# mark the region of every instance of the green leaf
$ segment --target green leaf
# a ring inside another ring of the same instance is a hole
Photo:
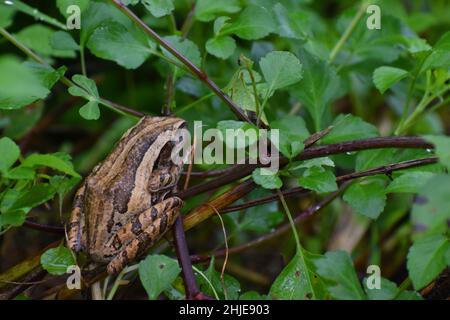
[[[217,127],[222,133],[222,138],[226,144],[228,148],[240,149],[244,148],[248,146],[256,143],[258,138],[258,128],[253,125],[246,122],[231,120],[224,120],[218,122]],[[230,134],[227,130],[232,130]],[[243,134],[237,134],[238,132]]]
[[[408,172],[396,178],[389,184],[386,190],[386,193],[415,193],[425,185],[430,178],[434,176],[434,174],[430,172]]]
[[[407,266],[409,274],[415,289],[418,290],[426,286],[444,270],[448,265],[448,261],[446,261],[446,256],[450,251],[450,241],[444,235],[430,235],[414,242],[409,251],[407,258]]]
[[[447,32],[443,34],[433,47],[434,50],[439,50],[450,51],[450,31],[447,31]]]
[[[201,65],[201,57],[200,52],[197,45],[193,42],[187,39],[184,39],[179,36],[168,36],[163,38],[172,45],[176,50],[182,54],[191,61],[194,65],[199,66]],[[164,55],[165,55],[173,60],[178,61],[174,56],[165,49],[161,48]],[[178,75],[181,75],[185,72],[178,69],[180,68],[176,68]]]
[[[96,1],[90,0],[89,5],[85,11],[82,16],[81,22],[80,39],[80,46],[83,47],[89,39],[89,38],[96,28],[97,28],[103,23],[109,21],[114,21],[124,26],[129,30],[131,30],[135,27],[133,22],[117,8],[113,4],[109,2],[103,1]]]
[[[404,290],[401,292],[399,292],[399,287],[398,289],[397,284],[385,278],[381,277],[380,282],[380,288],[369,289],[366,282],[367,278],[363,279],[364,289],[368,299],[371,300],[423,300],[421,296],[417,292],[413,291]]]
[[[407,48],[410,53],[414,55],[420,54],[427,51],[430,51],[432,48],[427,42],[425,39],[419,38],[412,38],[408,36],[404,35],[406,36],[400,36]]]
[[[381,14],[381,22],[382,28],[378,30],[372,30],[367,27],[366,23],[367,19],[360,19],[357,24],[355,29],[343,46],[341,50],[340,62],[347,64],[354,64],[369,62],[367,61],[390,62],[396,60],[402,51],[402,48],[398,45],[399,39],[402,33],[402,24],[395,15]],[[356,13],[356,9],[352,9],[339,16],[337,27],[337,32],[342,35],[347,27],[348,27]]]
[[[34,179],[36,175],[35,170],[31,168],[20,166],[18,166],[8,171],[4,174],[5,178],[9,179],[18,180],[34,180]]]
[[[436,155],[439,157],[439,161],[450,170],[450,137],[444,136],[434,136],[428,135],[423,137],[429,141],[435,146],[436,150]]]
[[[84,98],[89,101],[85,105],[80,108],[79,112],[82,117],[88,120],[97,120],[100,116],[100,111],[98,106],[98,102],[100,99],[96,85],[94,81],[82,75],[73,75],[72,80],[79,86],[71,86],[68,90],[71,95],[76,96],[80,96]]]
[[[235,73],[227,86],[225,90],[236,104],[240,107],[244,109],[249,111],[256,112],[256,105],[255,96],[253,88],[249,83],[251,82],[249,73],[246,71],[240,69]],[[267,120],[264,111],[261,116],[261,120],[267,125]],[[256,82],[260,77],[259,73],[252,71]],[[257,89],[258,92],[258,86]]]
[[[334,69],[325,62],[318,59],[305,51],[303,53],[300,57],[303,64],[303,78],[300,84],[294,86],[290,91],[294,97],[304,104],[314,121],[316,131],[320,131],[322,128],[323,117],[327,108],[332,101],[340,95],[340,80]]]
[[[218,36],[220,37],[215,37],[210,39],[207,41],[205,46],[207,51],[211,54],[217,57],[222,59],[226,59],[230,57],[234,52],[236,48],[236,44],[234,39],[228,36]]]
[[[436,175],[430,179],[427,179],[426,184],[420,189],[416,200],[412,209],[412,220],[414,225],[420,230],[425,229],[425,234],[438,233],[445,233],[448,229],[448,224],[450,220],[450,189],[446,186],[450,186],[450,176],[446,174],[439,174],[441,175]]]
[[[325,166],[330,167],[335,167],[334,163],[330,158],[326,157],[321,157],[319,158],[318,158],[302,161],[297,165],[296,164],[293,168],[294,170],[300,168],[306,168],[306,169],[314,167],[321,167]]]
[[[65,73],[67,71],[67,67],[63,66],[56,70],[52,68],[33,61],[27,61],[23,64],[32,71],[35,76],[39,79],[40,83],[46,87],[46,88],[51,89],[56,83]]]
[[[307,189],[315,191],[318,193],[326,193],[336,191],[338,187],[336,182],[336,178],[334,174],[331,169],[325,168],[319,166],[315,166],[305,170],[302,176],[298,179],[299,185]]]
[[[355,140],[369,138],[378,136],[378,129],[374,126],[364,121],[360,118],[351,114],[342,115],[342,114],[335,118],[332,124],[333,128],[332,128],[331,132],[324,136],[321,140],[324,144],[332,144],[345,141]]]
[[[101,58],[114,61],[120,65],[128,69],[135,69],[142,65],[152,52],[154,46],[142,32],[134,27],[129,30],[121,24],[115,21],[105,21],[96,28],[90,37],[87,46],[94,55]]]
[[[278,177],[276,173],[275,173],[269,169],[265,168],[258,168],[253,171],[252,176],[253,179],[255,183],[261,186],[266,189],[277,189],[281,187],[283,183],[282,184],[282,180]]]
[[[55,31],[48,27],[40,24],[33,24],[20,31],[16,36],[24,45],[40,54],[48,56],[60,57],[65,58],[74,58],[76,55],[73,50],[60,50],[54,49],[51,45],[51,40],[55,32]]]
[[[16,9],[8,5],[4,4],[0,4],[0,27],[5,29],[9,27],[13,22],[13,18],[16,12]]]
[[[229,17],[223,16],[222,17],[218,17],[214,22],[213,31],[214,29],[214,35],[218,36],[219,34],[220,36],[220,32],[224,26],[228,24],[227,21],[228,21],[232,18]]]
[[[44,99],[50,92],[46,86],[44,86],[34,72],[23,64],[19,62],[19,60],[12,56],[0,56],[0,109],[17,109],[26,105],[30,104],[39,99]]]
[[[297,155],[303,150],[304,146],[303,142],[310,134],[303,119],[297,116],[290,116],[288,117],[284,117],[278,120],[271,122],[271,128],[279,130],[279,148],[282,153],[287,157],[291,159]]]
[[[262,295],[255,291],[249,291],[245,292],[239,296],[239,300],[267,300],[267,297]]]
[[[27,190],[20,190],[13,188],[14,189],[9,189],[2,193],[2,198],[0,202],[0,230],[9,226],[19,226],[23,224],[25,220],[26,214],[30,209],[20,210],[9,210],[19,198],[29,191]]]
[[[315,256],[302,249],[302,253],[297,253],[277,277],[271,287],[269,295],[275,299],[294,300],[323,299],[323,284],[317,275],[313,263]]]
[[[302,65],[296,56],[290,52],[282,51],[272,51],[260,60],[259,64],[269,88],[269,96],[274,91],[278,89],[292,85],[300,81],[302,77]]]
[[[147,10],[149,10],[152,15],[158,18],[161,17],[168,15],[174,10],[174,7],[173,0],[143,0],[142,2]]]
[[[395,300],[424,300],[420,294],[414,291],[404,290],[406,291],[402,291]]]
[[[357,213],[376,220],[383,210],[386,204],[386,193],[383,179],[373,177],[375,178],[368,178],[353,184],[346,190],[343,196],[344,201],[348,203],[353,210]]]
[[[84,97],[89,100],[89,98],[94,98],[98,100],[99,100],[99,96],[96,84],[93,80],[86,77],[82,75],[77,74],[72,77],[73,82],[77,84],[80,88],[81,87],[88,95]]]
[[[275,19],[278,26],[277,32],[280,36],[288,38],[297,39],[305,39],[306,37],[305,30],[307,27],[304,20],[299,19],[300,12],[295,12],[295,17],[280,3],[276,3],[273,8]]]
[[[395,298],[399,291],[397,285],[393,282],[389,281],[389,280],[382,277],[381,276],[380,283],[380,289],[376,288],[370,289],[367,286],[367,278],[363,279],[364,289],[368,299],[371,300],[392,300]]]
[[[78,184],[81,179],[82,178],[76,177],[72,177],[68,178],[63,176],[52,176],[50,180],[50,185],[54,187],[59,197],[60,203],[60,208],[62,208],[62,203],[64,199],[64,196],[74,187]]]
[[[394,156],[397,150],[394,149],[376,149],[372,150],[365,150],[358,153],[356,158],[355,171],[362,171],[377,167],[386,165],[394,162],[395,160]]]
[[[68,17],[71,13],[67,13],[67,10],[69,6],[75,5],[79,7],[80,11],[80,12],[84,12],[87,8],[89,5],[90,0],[56,0],[56,5],[58,8],[60,12],[64,17]]]
[[[27,157],[22,163],[22,167],[38,167],[43,166],[51,168],[70,175],[76,177],[80,177],[80,175],[75,171],[71,162],[62,157],[62,155],[58,153],[53,154],[33,154]]]
[[[100,110],[96,101],[89,101],[79,109],[79,113],[84,119],[89,120],[98,120],[100,117]]]
[[[208,279],[211,284],[207,283],[205,279],[198,275],[197,278],[197,283],[198,281],[200,291],[205,293],[210,296],[215,296],[210,286],[212,285],[217,293],[220,299],[231,300],[237,300],[239,296],[240,288],[240,283],[233,277],[225,273],[222,281],[221,277],[221,273],[216,271],[214,267],[214,259],[211,259],[208,269],[203,273]]]
[[[79,46],[72,37],[70,33],[62,31],[58,31],[54,33],[53,33],[50,39],[50,43],[52,47],[53,48],[57,50],[79,50]]]
[[[317,273],[325,280],[325,286],[333,298],[345,300],[365,300],[365,295],[358,279],[351,259],[347,252],[341,251],[335,251],[333,252],[327,252],[323,257],[315,259],[314,263],[317,268]]]
[[[17,161],[20,155],[20,150],[19,148],[14,141],[7,137],[4,137],[0,139],[0,154],[2,155],[0,158],[0,172],[3,174]]]
[[[39,184],[33,186],[29,189],[20,191],[22,192],[6,207],[2,207],[2,212],[13,212],[22,211],[26,213],[33,208],[41,204],[46,202],[54,197],[56,191],[53,186],[45,183]]]
[[[246,209],[245,214],[242,220],[239,225],[241,230],[257,232],[258,233],[265,233],[269,232],[276,226],[284,220],[284,214],[278,210],[278,206],[276,202],[272,202],[270,203],[264,204]],[[258,188],[257,190],[253,191],[251,195],[251,199],[255,199],[271,194],[263,189]]]
[[[200,21],[207,22],[212,20],[219,15],[225,13],[234,13],[240,10],[240,5],[239,0],[217,0],[213,1],[209,0],[197,0],[196,3],[195,18]]]
[[[431,54],[427,56],[421,68],[422,72],[429,69],[434,68],[443,68],[448,69],[450,66],[449,62],[450,56],[450,32],[446,32],[438,41],[433,47]]]
[[[261,6],[248,6],[239,16],[234,22],[227,25],[221,30],[221,34],[224,35],[234,34],[243,39],[248,40],[254,40],[262,38],[266,36],[270,33],[276,31],[276,25],[274,20],[271,14],[268,10]]]
[[[26,212],[22,211],[10,211],[12,212],[7,212],[0,214],[0,231],[9,227],[20,226],[24,223],[26,215]]]
[[[399,81],[403,79],[408,75],[408,71],[398,68],[386,66],[383,66],[376,69],[373,74],[373,81],[375,85],[380,92],[382,94],[393,85]]]
[[[64,247],[62,243],[56,248],[53,248],[48,250],[41,255],[40,260],[42,267],[49,273],[53,275],[62,275],[66,273],[68,267],[76,264],[72,254],[68,248]]]
[[[149,297],[149,299],[154,300],[165,290],[169,288],[171,284],[178,276],[181,270],[178,264],[177,260],[168,257],[164,255],[150,255],[144,260],[139,263],[139,275],[141,282]]]

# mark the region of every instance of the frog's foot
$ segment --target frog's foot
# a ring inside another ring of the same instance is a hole
[[[156,192],[173,187],[178,183],[179,178],[182,167],[178,166],[173,166],[169,168],[156,169],[152,174],[152,177],[149,182],[148,186],[148,190],[153,193]]]
[[[159,240],[174,222],[183,203],[181,199],[177,197],[171,197],[159,203],[144,211],[120,229],[106,244],[106,249],[116,252],[113,258],[107,266],[107,270],[109,274],[114,274],[119,272],[131,261],[141,254],[154,243]]]

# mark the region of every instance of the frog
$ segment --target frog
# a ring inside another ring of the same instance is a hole
[[[175,221],[183,205],[183,201],[175,195],[178,183],[183,167],[183,161],[174,161],[172,151],[185,141],[178,131],[186,128],[186,123],[183,119],[175,117],[160,117],[144,116],[137,124],[124,133],[108,156],[99,164],[92,171],[85,179],[75,194],[67,236],[68,247],[76,253],[84,251],[96,264],[106,264],[107,274],[117,274],[126,266],[144,253],[168,231]]]

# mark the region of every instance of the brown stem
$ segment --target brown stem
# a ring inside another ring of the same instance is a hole
[[[23,226],[36,230],[41,231],[48,233],[50,233],[62,235],[64,234],[64,228],[59,226],[51,226],[32,221],[28,218],[24,220]]]
[[[350,141],[328,145],[318,146],[307,148],[300,153],[294,160],[298,161],[302,160],[306,160],[328,156],[342,153],[373,149],[390,148],[409,148],[432,149],[434,148],[432,144],[419,137],[378,137],[374,138]],[[178,193],[178,197],[187,198],[204,192],[213,190],[217,188],[238,180],[251,174],[253,170],[264,165],[260,164],[249,164],[237,166],[225,175],[204,183],[198,184],[185,191]],[[287,158],[281,157],[279,162],[281,168],[289,162]]]
[[[189,71],[208,86],[224,103],[228,105],[232,112],[240,119],[251,123],[251,121],[245,113],[232,101],[230,97],[223,92],[217,84],[208,77],[206,73],[205,73],[192,62],[158,34],[146,24],[119,0],[110,0],[115,6],[133,21],[136,25],[140,27],[153,39],[160,45],[178,59],[183,64],[187,67]]]
[[[101,98],[99,99],[109,105],[110,105],[116,109],[126,114],[132,115],[138,117],[142,117],[146,115],[145,113],[135,110],[117,103],[107,99]]]
[[[19,283],[11,287],[11,288],[0,293],[0,300],[7,300],[15,298],[18,295],[26,290],[37,282],[41,281],[45,276],[48,273],[40,267],[32,270],[32,271],[19,281]]]
[[[195,278],[190,258],[183,225],[182,217],[180,215],[176,220],[174,224],[173,232],[176,251],[178,260],[182,269],[182,273],[186,295],[186,300],[192,300],[198,295],[199,291]]]
[[[439,159],[436,157],[429,157],[431,158],[426,158],[411,160],[379,167],[364,171],[352,173],[345,175],[340,176],[336,178],[336,182],[339,183],[358,178],[370,176],[380,174],[389,174],[394,171],[424,165],[436,163]],[[221,213],[227,213],[241,210],[255,206],[267,203],[278,200],[278,194],[274,194],[250,201],[243,204],[226,207],[226,208],[221,210]],[[301,187],[297,187],[286,190],[283,190],[282,193],[285,196],[290,196],[297,195],[303,193],[308,193],[311,191]]]

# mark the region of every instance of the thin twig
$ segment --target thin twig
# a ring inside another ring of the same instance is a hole
[[[196,2],[193,2],[184,22],[181,28],[181,35],[183,39],[187,38],[189,31],[190,31],[195,20],[194,19],[195,14]]]
[[[270,195],[253,200],[246,202],[242,204],[230,206],[225,208],[220,211],[223,213],[228,213],[236,211],[244,210],[244,209],[263,204],[272,202],[278,199],[278,195],[277,194],[274,194]],[[297,187],[289,189],[285,190],[280,191],[285,197],[309,193],[309,190],[305,189],[301,187]]]
[[[209,204],[208,204],[215,212],[218,217],[220,221],[224,237],[225,251],[225,257],[224,261],[222,265],[220,277],[221,279],[224,291],[225,291],[224,279],[224,275],[227,264],[228,258],[228,239],[224,222],[219,212],[216,208]]]
[[[414,167],[436,163],[439,159],[436,157],[430,157],[428,158],[416,159],[379,167],[364,171],[352,173],[340,176],[336,178],[336,182],[339,183],[358,178],[381,174],[390,174],[391,172]],[[227,207],[221,210],[222,213],[228,213],[241,210],[255,206],[275,201],[279,198],[277,194],[272,194],[258,199],[252,200],[242,204]],[[308,193],[311,191],[301,187],[297,187],[281,191],[284,196],[290,196]]]
[[[247,115],[233,102],[229,96],[225,94],[215,82],[210,79],[206,73],[205,73],[198,67],[168,42],[165,40],[157,33],[147,25],[132,11],[119,0],[110,0],[115,6],[127,16],[161,46],[174,56],[187,67],[190,72],[209,87],[224,103],[228,105],[232,112],[240,119],[247,122],[251,122]]]
[[[337,56],[338,52],[342,49],[343,46],[355,29],[358,23],[364,14],[367,7],[367,1],[363,1],[360,5],[359,9],[358,10],[350,23],[336,44],[333,48],[329,56],[328,63],[331,64]]]
[[[64,228],[59,226],[51,226],[40,223],[35,222],[27,218],[22,225],[28,228],[49,233],[57,234],[62,235],[64,234]]]

